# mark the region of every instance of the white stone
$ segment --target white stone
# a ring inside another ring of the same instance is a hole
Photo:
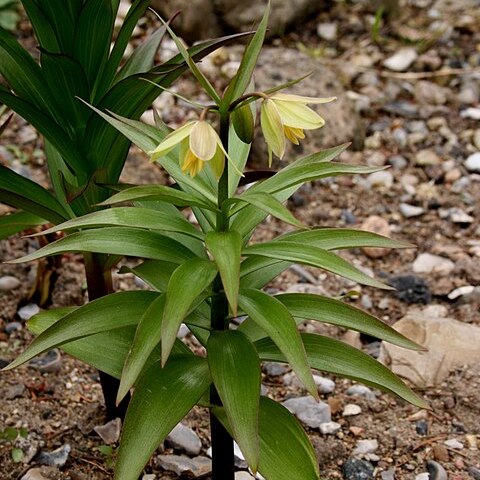
[[[142,478],[142,480],[156,480],[156,478],[157,478],[155,474],[145,474]]]
[[[352,451],[352,455],[355,456],[362,456],[368,454],[374,453],[378,448],[378,441],[375,439],[369,440],[371,439],[366,439],[364,440],[359,440],[356,445],[355,449]]]
[[[317,35],[321,38],[328,41],[332,41],[336,39],[337,35],[337,25],[336,23],[332,23],[328,22],[330,23],[320,23],[317,27]]]
[[[177,334],[177,338],[181,339],[187,336],[190,331],[188,327],[184,324],[182,323]]]
[[[463,118],[473,119],[476,120],[480,120],[480,108],[476,108],[470,107],[460,112],[460,116]]]
[[[121,425],[122,423],[120,418],[116,418],[103,425],[94,427],[94,431],[98,434],[105,444],[109,445],[113,444],[117,442],[120,436],[121,430]]]
[[[319,392],[319,393],[326,394],[332,393],[335,389],[335,382],[330,379],[322,377],[317,375],[313,375],[313,378]]]
[[[20,319],[24,321],[28,321],[29,319],[41,311],[38,305],[34,304],[28,304],[18,309],[17,314],[20,318]]]
[[[346,417],[349,416],[354,416],[359,415],[362,411],[361,407],[359,405],[353,404],[346,404],[344,408],[342,414],[342,416]]]
[[[293,398],[286,400],[282,404],[302,422],[311,428],[318,428],[322,423],[331,422],[331,414],[329,405],[323,402],[318,402],[313,398],[309,396],[304,396],[306,397]]]
[[[408,69],[413,63],[417,59],[418,55],[415,49],[410,47],[405,47],[407,48],[402,48],[383,62],[383,65],[387,68],[394,71],[404,71]]]
[[[448,294],[448,298],[451,300],[454,300],[464,295],[467,295],[471,293],[475,290],[475,287],[471,285],[466,285],[468,286],[463,286],[455,289]]]
[[[430,476],[428,472],[424,472],[426,473],[422,473],[415,476],[415,480],[429,480],[430,478]]]
[[[446,309],[433,305],[422,310],[413,309],[404,317],[393,325],[394,329],[413,341],[425,347],[425,351],[413,351],[383,342],[379,359],[383,363],[389,366],[394,373],[408,380],[418,387],[423,388],[434,386],[439,384],[448,376],[449,372],[460,366],[469,365],[477,365],[480,361],[480,328],[474,325],[461,322],[451,318],[445,318]]]
[[[472,154],[467,158],[465,162],[465,166],[469,171],[476,172],[480,172],[480,152],[477,152]]]
[[[469,224],[474,222],[474,218],[462,210],[458,208],[453,208],[449,210],[449,214],[450,220],[454,223],[465,224]]]
[[[248,472],[244,471],[239,471],[235,473],[235,480],[255,480],[255,477],[251,476]]]
[[[331,421],[332,422],[327,422],[320,424],[319,429],[322,434],[326,435],[330,435],[335,434],[340,431],[341,427],[339,423]]]
[[[460,450],[464,448],[464,444],[459,441],[456,439],[449,439],[443,442],[448,447],[454,449]]]
[[[171,455],[158,455],[158,459],[161,467],[165,470],[172,471],[178,475],[187,474],[192,474],[195,478],[204,476],[210,473],[212,468],[212,462],[210,458],[198,456],[191,459],[185,456]]]
[[[412,205],[405,203],[400,203],[399,208],[402,215],[406,218],[416,217],[422,215],[425,211],[423,208],[418,206]]]
[[[393,179],[394,181],[393,175],[389,171],[384,170],[369,174],[366,180],[369,187],[381,186],[386,188],[390,188],[393,184]]]
[[[447,258],[432,254],[428,253],[419,254],[413,263],[412,268],[415,273],[436,273],[440,274],[447,275],[454,269],[455,265],[452,261]]]
[[[353,385],[347,389],[346,394],[350,396],[352,396],[357,395],[362,396],[370,400],[374,400],[376,399],[376,395],[375,394],[371,389],[366,386],[358,384],[354,385]]]
[[[2,276],[4,277],[0,277],[0,291],[9,291],[19,287],[21,283],[16,277],[12,276]]]

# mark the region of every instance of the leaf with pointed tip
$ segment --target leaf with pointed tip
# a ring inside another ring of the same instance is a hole
[[[18,211],[11,214],[0,216],[0,239],[4,239],[10,236],[28,229],[47,223],[47,221],[40,217],[31,213],[22,211]]]
[[[180,207],[187,207],[196,206],[214,211],[217,210],[216,206],[207,199],[202,197],[198,194],[191,194],[184,191],[161,185],[146,185],[144,186],[137,186],[125,189],[117,193],[102,203],[101,206],[111,205],[123,202],[132,201],[160,201],[167,202]]]
[[[138,207],[117,207],[111,209],[103,210],[91,213],[71,220],[58,225],[42,232],[43,235],[59,231],[67,231],[79,229],[92,228],[107,226],[133,227],[161,231],[182,233],[197,239],[202,240],[204,235],[182,216],[172,216],[154,209]]]
[[[304,264],[323,269],[362,284],[391,291],[391,287],[368,276],[337,255],[321,248],[316,247],[297,242],[275,240],[275,241],[252,245],[245,248],[242,253],[246,256],[255,255],[297,263]]]
[[[287,308],[275,298],[259,290],[249,289],[241,289],[239,296],[239,306],[246,314],[266,332],[288,359],[293,369],[306,388],[314,397],[318,398],[317,388],[313,379],[311,371],[308,365],[304,348],[294,320]]]
[[[208,260],[197,258],[193,258],[181,264],[172,274],[169,281],[166,292],[166,298],[161,327],[162,365],[165,365],[178,332],[179,327],[189,311],[191,306],[200,294],[205,290],[209,288],[217,273],[217,269],[214,263]]]
[[[394,374],[386,367],[368,355],[351,346],[337,340],[315,334],[302,333],[302,339],[307,355],[308,362],[311,368],[349,378],[394,394],[421,408],[429,408],[427,404],[409,388]],[[254,343],[262,360],[285,362],[286,358],[269,338],[264,338]]]
[[[227,232],[208,232],[205,237],[205,244],[212,255],[219,271],[225,293],[234,315],[236,315],[238,304],[239,276],[240,268],[240,263],[242,244],[242,238],[238,233],[232,230]]]
[[[259,398],[260,394],[261,374],[260,363],[256,349],[246,336],[238,330],[212,331],[207,344],[207,357],[212,378],[226,412],[236,440],[240,447],[251,469],[256,472],[258,465],[259,446],[258,425]]]
[[[155,292],[141,291],[130,291],[111,294],[93,301],[67,315],[47,329],[32,342],[27,349],[5,368],[12,369],[26,362],[42,352],[83,337],[110,330],[136,324],[150,303],[159,295]]]
[[[136,387],[128,408],[122,433],[115,469],[115,480],[137,480],[150,457],[170,432],[182,419],[198,401],[208,388],[211,382],[208,366],[206,359],[194,356],[175,355],[170,358],[164,369],[157,363],[150,367],[139,380]]]
[[[178,264],[166,261],[156,260],[146,260],[135,267],[122,266],[119,273],[132,273],[134,274],[153,288],[160,292],[165,292],[171,275],[178,266]]]
[[[260,447],[259,452],[259,471],[265,478],[279,480],[319,480],[318,462],[313,448],[307,435],[297,419],[284,407],[264,396],[260,397],[259,424]],[[232,431],[224,409],[219,407],[213,407],[213,413],[222,422],[226,429]],[[288,448],[285,447],[285,442],[288,442]]]
[[[222,208],[225,208],[236,203],[242,203],[244,202],[262,210],[276,218],[294,226],[300,228],[306,228],[283,204],[272,195],[264,192],[250,193],[248,191],[239,197],[233,197],[226,200]],[[230,215],[234,215],[241,207],[236,210],[232,211]]]
[[[106,228],[92,229],[73,233],[46,246],[29,255],[11,261],[8,263],[18,263],[31,261],[44,257],[69,252],[91,252],[130,256],[182,263],[195,255],[179,242],[158,233],[151,231],[127,227],[104,227]]]

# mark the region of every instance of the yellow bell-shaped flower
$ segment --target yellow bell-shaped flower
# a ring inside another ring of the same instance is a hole
[[[218,180],[221,176],[224,168],[226,152],[217,133],[211,125],[205,120],[189,121],[183,126],[167,135],[163,141],[152,151],[148,152],[152,160],[156,160],[166,155],[180,143],[180,165],[183,172],[187,172],[193,177],[203,170],[207,162]]]
[[[318,104],[327,103],[336,100],[336,97],[319,98],[280,93],[276,93],[265,97],[261,106],[261,113],[260,117],[262,130],[267,144],[269,157],[269,166],[271,166],[272,160],[272,152],[281,159],[285,155],[286,139],[297,145],[301,139],[305,138],[304,130],[320,128],[325,124],[324,119],[313,110],[306,105],[309,103]]]

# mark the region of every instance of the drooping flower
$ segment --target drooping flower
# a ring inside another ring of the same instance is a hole
[[[271,165],[272,159],[272,152],[281,159],[285,153],[286,139],[297,145],[301,139],[305,138],[304,130],[321,128],[325,123],[324,119],[313,110],[306,105],[310,103],[317,104],[327,103],[336,99],[336,97],[319,98],[280,93],[274,93],[274,94],[266,96],[261,105],[261,127],[267,144],[269,156],[269,165]]]
[[[214,129],[207,121],[200,119],[201,120],[187,122],[185,125],[167,135],[163,141],[152,151],[148,152],[152,160],[156,160],[166,155],[180,143],[180,165],[183,172],[187,172],[193,177],[203,170],[207,162],[217,178],[221,177],[224,168],[226,152],[218,135]]]

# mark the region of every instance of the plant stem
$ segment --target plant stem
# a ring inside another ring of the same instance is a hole
[[[232,437],[217,418],[210,412],[211,435],[212,449],[212,480],[234,480],[234,446]],[[211,327],[215,330],[223,330],[228,329],[229,325],[228,319],[228,302],[224,292],[221,279],[218,274],[213,284],[214,296],[212,300],[211,315]],[[228,162],[226,162],[224,170],[218,185],[218,202],[219,208],[228,197]],[[224,147],[228,152],[228,143],[229,113],[221,113],[220,120],[220,138]],[[217,216],[216,230],[220,232],[228,230],[228,217],[225,211],[220,211]],[[212,384],[210,390],[210,404],[217,406],[223,406],[214,384]]]
[[[104,260],[103,256],[98,254],[84,252],[84,260],[89,300],[89,302],[113,292],[112,284],[111,271],[103,269]],[[104,372],[99,371],[100,381],[104,397],[107,421],[118,417],[124,419],[130,397],[128,394],[117,407],[116,402],[116,398],[120,381]]]

